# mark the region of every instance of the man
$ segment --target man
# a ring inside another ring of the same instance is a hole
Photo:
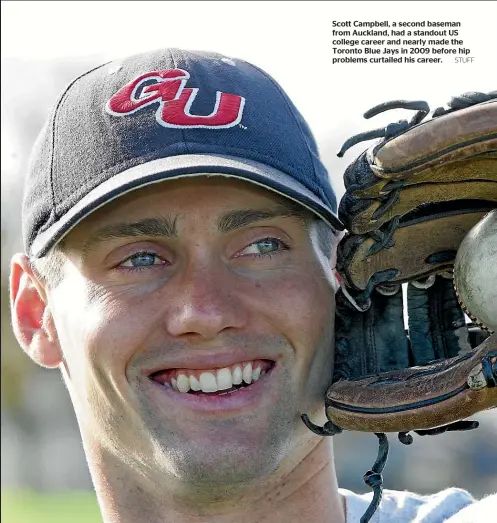
[[[370,501],[337,487],[331,442],[310,432],[300,418],[305,411],[315,423],[325,423],[323,396],[333,374],[335,294],[338,287],[333,271],[336,246],[343,226],[336,215],[336,199],[309,128],[283,90],[271,77],[248,63],[215,54],[166,49],[106,64],[75,79],[61,96],[34,149],[23,206],[25,252],[12,260],[11,291],[14,330],[23,349],[41,366],[60,369],[72,399],[104,522],[152,522],[357,522]],[[431,497],[388,492],[376,516],[383,521],[441,521],[474,502],[470,495],[456,488]]]

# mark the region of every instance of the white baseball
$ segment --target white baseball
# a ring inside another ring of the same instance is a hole
[[[460,301],[470,317],[492,331],[497,331],[497,208],[486,214],[467,234],[461,243],[456,256],[454,267],[454,284]]]

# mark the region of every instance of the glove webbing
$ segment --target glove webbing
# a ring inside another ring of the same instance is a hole
[[[353,136],[347,140],[337,154],[338,157],[342,157],[349,148],[361,142],[377,138],[382,138],[389,139],[403,133],[408,129],[421,122],[428,114],[430,110],[428,103],[425,101],[417,101],[396,100],[384,103],[376,106],[364,113],[364,118],[368,119],[388,110],[395,109],[401,109],[416,110],[416,113],[410,121],[404,120],[390,124],[385,127],[361,133]],[[493,91],[488,93],[474,92],[468,92],[452,98],[448,104],[449,108],[439,107],[431,114],[433,118],[464,108],[484,102],[492,100],[497,98],[497,91]]]

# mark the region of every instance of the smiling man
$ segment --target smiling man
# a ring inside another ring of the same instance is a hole
[[[343,226],[336,215],[336,199],[309,128],[280,86],[263,71],[245,62],[215,54],[166,49],[99,66],[73,81],[61,96],[34,149],[23,205],[25,253],[16,255],[12,263],[11,290],[14,329],[21,346],[39,365],[60,369],[74,405],[89,466],[105,523],[156,523],[355,522],[364,511],[367,501],[337,487],[331,443],[308,430],[300,418],[304,411],[317,423],[325,423],[323,396],[333,376],[335,296],[338,285],[333,271],[336,246]],[[468,494],[455,490],[433,499],[392,494],[382,521],[414,513],[429,504],[446,516],[473,502]]]
[[[307,126],[289,99],[271,78],[248,63],[212,54],[169,50],[137,56],[98,68],[75,80],[62,96],[35,149],[27,186],[24,210],[26,252],[14,258],[12,276],[15,330],[24,348],[41,366],[60,367],[73,402],[105,521],[261,521],[271,513],[271,521],[293,519],[318,483],[322,491],[315,516],[343,520],[343,504],[337,491],[328,443],[309,432],[299,417],[305,410],[324,423],[323,394],[333,372],[334,278],[330,269],[339,228],[335,197]]]

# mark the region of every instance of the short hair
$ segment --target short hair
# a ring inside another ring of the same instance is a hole
[[[57,244],[42,258],[30,258],[30,264],[32,269],[44,284],[51,290],[61,283],[63,278],[64,266],[67,260],[64,250],[64,243],[63,240]]]
[[[321,250],[323,254],[327,259],[331,259],[332,255],[334,254],[334,250],[338,244],[339,236],[337,232],[325,222],[317,217],[313,220],[317,237],[318,246]]]

